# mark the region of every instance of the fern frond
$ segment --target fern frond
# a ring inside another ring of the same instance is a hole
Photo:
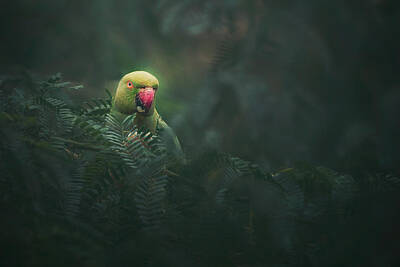
[[[139,183],[136,190],[135,195],[135,201],[137,210],[140,218],[145,228],[154,228],[159,227],[164,213],[164,201],[166,194],[167,176],[159,173],[155,173],[152,175],[143,177]]]
[[[100,98],[97,99],[92,99],[92,100],[85,103],[86,107],[82,107],[81,110],[81,114],[87,116],[101,116],[105,115],[110,112],[111,106],[111,102]]]
[[[76,168],[72,173],[66,182],[65,187],[65,196],[64,211],[66,216],[75,217],[80,211],[80,205],[82,197],[82,191],[86,183],[83,177],[85,163],[81,161],[78,161]]]

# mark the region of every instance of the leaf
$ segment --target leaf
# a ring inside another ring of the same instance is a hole
[[[69,87],[69,89],[76,90],[78,90],[84,88],[84,86],[82,85],[75,85],[77,86],[73,86]]]

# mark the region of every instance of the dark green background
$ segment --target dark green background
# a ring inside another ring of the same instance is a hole
[[[105,87],[114,90],[114,83],[124,73],[141,69],[152,71],[162,83],[157,105],[164,117],[177,131],[186,149],[200,146],[199,140],[220,147],[224,150],[259,162],[268,166],[283,165],[296,160],[308,160],[345,170],[361,166],[375,170],[390,169],[399,171],[399,90],[400,38],[398,25],[400,8],[397,1],[384,0],[316,1],[207,1],[78,1],[28,1],[3,1],[1,5],[1,27],[0,60],[2,70],[9,70],[11,66],[18,66],[39,74],[63,73],[67,80],[73,80],[85,84],[87,96],[102,95]]]
[[[319,256],[334,266],[359,263],[384,266],[398,262],[398,247],[394,236],[398,235],[398,193],[388,196],[369,184],[372,174],[390,173],[395,176],[400,174],[400,2],[395,0],[311,0],[307,1],[271,0],[176,0],[118,1],[104,0],[90,1],[21,0],[0,2],[0,76],[27,72],[41,78],[61,71],[65,80],[84,85],[84,89],[67,92],[73,102],[83,102],[90,98],[105,96],[104,89],[114,90],[116,83],[123,74],[136,70],[147,70],[159,78],[160,86],[157,97],[157,109],[177,134],[188,157],[215,149],[258,164],[264,170],[271,172],[303,162],[307,166],[323,166],[353,176],[367,193],[355,201],[358,210],[346,226],[337,225],[334,220],[318,221],[322,235],[315,233],[313,226],[304,231],[298,227],[296,234],[284,232],[291,227],[279,225],[264,229],[285,229],[275,233],[271,239],[265,239],[267,231],[261,233],[257,245],[265,241],[275,249],[274,238],[283,244],[286,235],[301,240],[315,239],[326,247]],[[71,258],[81,263],[79,243],[95,262],[86,266],[95,266],[97,261],[109,266],[121,255],[131,255],[130,250],[120,251],[118,246],[102,250],[90,243],[93,239],[69,235],[73,231],[52,220],[47,226],[41,213],[15,209],[8,202],[23,207],[32,200],[22,193],[4,201],[6,219],[2,218],[2,230],[7,238],[3,245],[12,260],[24,262],[24,255],[51,263],[57,262],[66,248],[70,250],[62,260],[67,267]],[[151,257],[152,238],[134,237],[131,245],[137,254]],[[171,265],[198,261],[196,254],[191,261],[179,254],[182,250],[159,250],[157,255],[163,255]],[[256,184],[250,192],[262,211],[272,205]],[[230,247],[230,233],[242,233],[230,224],[219,230],[223,245]],[[205,242],[195,244],[217,254],[225,247],[213,241],[213,233]],[[303,177],[324,177],[315,167],[300,167]],[[188,178],[202,176],[204,159],[190,170]],[[260,266],[265,247],[258,248],[253,264],[242,266]],[[286,261],[287,257],[271,252],[264,257]],[[212,178],[215,173],[206,165],[204,177]],[[243,252],[249,263],[253,257],[253,249]],[[42,170],[63,169],[58,165],[50,164]],[[264,226],[263,215],[258,214],[258,224]],[[201,215],[203,206],[197,205],[196,213]],[[194,227],[189,233],[204,233]],[[308,261],[300,259],[304,266],[312,266]],[[37,152],[46,161],[47,153]],[[36,191],[28,182],[27,191]],[[45,240],[43,244],[28,240]],[[60,243],[54,232],[62,236]],[[123,235],[125,230],[118,229],[117,233]],[[107,261],[94,255],[102,255]],[[36,234],[41,238],[30,238]]]

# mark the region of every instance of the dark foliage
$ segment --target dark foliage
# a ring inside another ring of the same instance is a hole
[[[399,30],[400,2],[395,0],[300,1],[246,0],[156,0],[40,1],[14,0],[0,3],[0,236],[0,266],[334,266],[400,266],[400,178],[400,127]],[[120,122],[109,114],[112,93],[101,88],[116,88],[113,84],[123,74],[138,69],[152,72],[161,80],[156,107],[180,137],[187,156],[187,164],[176,163],[169,155],[158,133],[154,135],[132,124],[134,116]],[[32,76],[25,69],[38,73],[61,71],[68,79],[83,82],[85,87],[64,81],[59,73],[46,79]]]
[[[389,171],[399,175],[400,128],[397,123],[400,112],[400,63],[398,51],[400,37],[398,23],[400,15],[400,2],[395,0],[356,0],[336,1],[310,0],[306,2],[290,0],[184,0],[100,0],[94,1],[38,0],[3,1],[0,10],[0,69],[8,71],[14,65],[42,74],[60,71],[69,79],[85,83],[84,97],[101,96],[104,88],[114,89],[110,85],[124,74],[136,70],[148,70],[160,79],[160,90],[157,100],[160,113],[173,128],[186,146],[191,148],[211,143],[220,150],[237,155],[266,167],[286,166],[301,159],[356,175],[363,175],[356,171],[381,172]]]
[[[69,92],[81,87],[63,81],[58,73],[45,81],[38,81],[27,74],[12,76],[2,76],[0,92],[0,162],[1,252],[0,265],[5,266],[394,266],[399,263],[398,238],[400,179],[389,174],[367,174],[357,177],[341,174],[327,168],[301,163],[278,171],[268,172],[255,164],[208,148],[200,154],[188,155],[188,164],[182,165],[172,161],[159,137],[133,125],[133,115],[120,122],[109,114],[111,97],[90,100],[82,105],[69,101]]]

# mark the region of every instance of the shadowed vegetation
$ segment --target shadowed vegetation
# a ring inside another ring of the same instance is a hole
[[[399,237],[400,171],[398,118],[400,114],[399,68],[399,3],[391,0],[361,1],[273,1],[266,0],[186,1],[164,0],[138,1],[35,1],[19,0],[0,4],[0,21],[0,205],[1,209],[0,266],[396,266],[400,264]],[[187,159],[185,164],[175,161],[162,141],[162,132],[152,133],[133,125],[135,114],[122,121],[109,114],[112,96],[120,76],[135,70],[147,70],[161,81],[157,97],[157,110],[178,135]]]

